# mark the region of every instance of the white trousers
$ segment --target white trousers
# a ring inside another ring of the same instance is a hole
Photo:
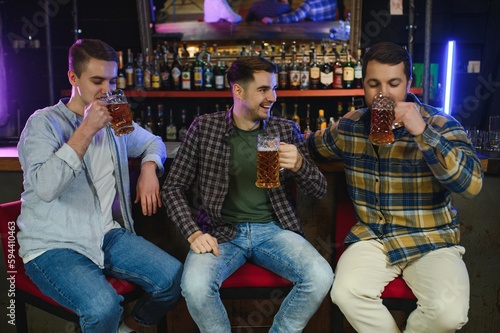
[[[389,311],[382,303],[381,294],[385,286],[400,274],[418,299],[417,307],[408,317],[405,333],[449,333],[454,332],[466,324],[468,320],[467,314],[469,306],[469,294],[470,290],[468,273],[462,258],[465,250],[462,246],[457,246],[435,250],[408,264],[392,266],[388,264],[386,253],[381,243],[375,240],[356,242],[348,247],[339,260],[336,269],[335,278],[331,292],[332,301],[338,306],[354,329],[360,333],[400,333],[395,321]]]

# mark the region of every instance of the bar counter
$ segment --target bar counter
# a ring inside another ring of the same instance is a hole
[[[0,172],[22,172],[21,166],[18,157],[17,147],[12,146],[10,147],[0,147]],[[484,172],[491,174],[500,174],[500,153],[495,154],[486,151],[482,151],[478,153],[482,166]],[[333,161],[331,162],[318,162],[318,167],[324,172],[343,172],[343,166],[341,161]],[[168,157],[172,159],[180,143],[174,142],[166,142],[167,152]]]

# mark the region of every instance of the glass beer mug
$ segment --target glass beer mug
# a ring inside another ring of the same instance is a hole
[[[391,95],[383,95],[381,91],[379,94],[374,97],[371,108],[371,119],[369,139],[374,145],[385,145],[392,144],[394,140],[393,128],[400,127],[400,124],[394,124],[395,115],[394,114],[395,102]]]
[[[255,185],[260,188],[276,188],[280,186],[279,173],[280,169],[279,164],[279,151],[280,139],[279,135],[265,134],[258,134],[257,151],[257,179]]]

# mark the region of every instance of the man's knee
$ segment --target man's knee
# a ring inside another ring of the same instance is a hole
[[[111,292],[97,292],[96,296],[86,302],[85,306],[81,308],[81,316],[84,322],[93,324],[98,323],[106,323],[116,321],[118,322],[122,314],[123,310],[120,304],[123,298],[115,293]]]

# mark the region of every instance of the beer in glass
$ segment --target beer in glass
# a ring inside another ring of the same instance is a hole
[[[279,135],[267,134],[258,134],[257,151],[257,175],[256,186],[260,188],[276,188],[280,186],[279,173],[280,169],[279,164],[279,151],[280,139]]]
[[[101,100],[108,102],[107,107],[110,114],[113,119],[110,123],[110,127],[114,130],[116,136],[120,136],[134,131],[133,122],[132,124],[133,115],[126,98],[122,90],[117,89],[107,93]]]
[[[394,114],[395,102],[393,98],[389,95],[384,96],[382,93],[380,93],[374,97],[371,109],[371,119],[369,139],[374,145],[383,145],[392,144],[394,141],[394,135],[392,130],[394,127]]]

